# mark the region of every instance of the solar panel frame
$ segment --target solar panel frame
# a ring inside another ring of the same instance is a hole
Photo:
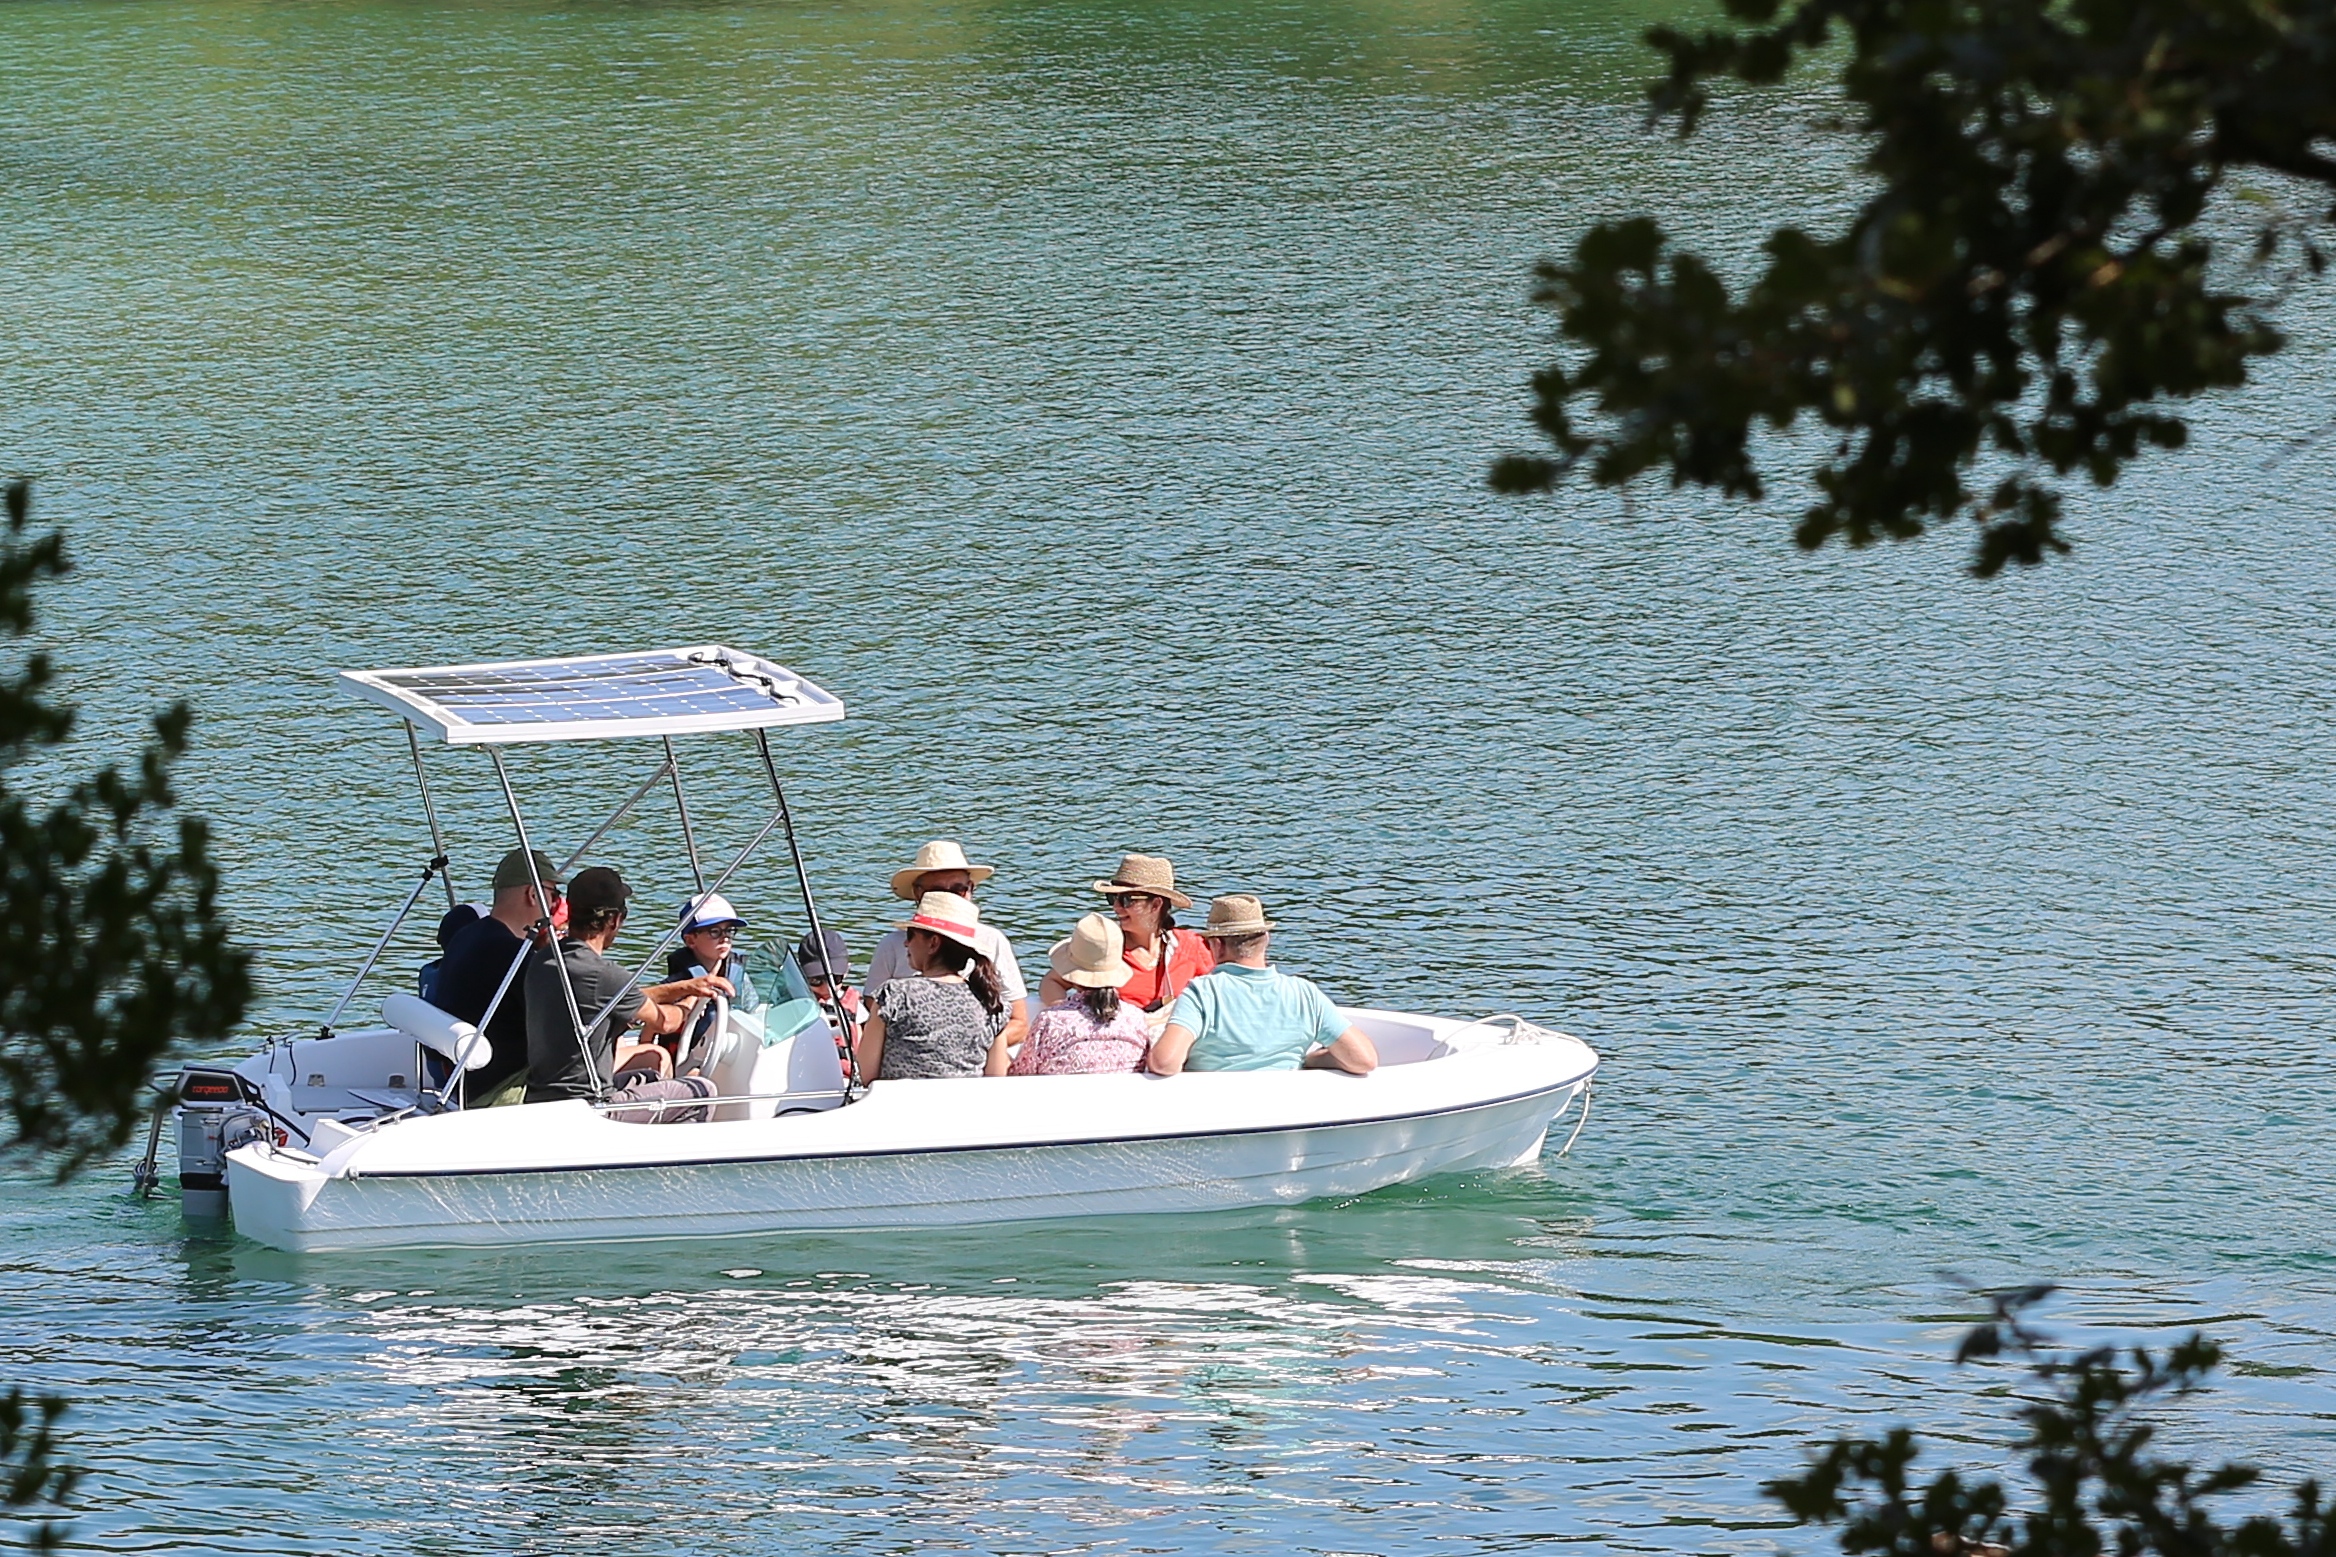
[[[782,665],[720,645],[709,644],[668,649],[462,665],[340,672],[337,679],[351,695],[391,708],[420,730],[434,732],[448,745],[506,745],[653,737],[830,722],[845,717],[843,701]]]

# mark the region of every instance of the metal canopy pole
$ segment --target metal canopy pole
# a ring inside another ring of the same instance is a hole
[[[320,1037],[333,1037],[335,1025],[365,978],[372,970],[390,942],[443,864],[443,859],[438,859],[425,867],[420,878],[391,922],[374,945],[348,987],[342,994],[323,1023]]]
[[[535,935],[550,928],[550,893],[535,863],[535,855],[499,749],[490,745],[488,750],[517,832],[522,856],[527,862],[531,879],[536,889],[541,916],[524,941],[531,944]],[[555,968],[575,1030],[589,1088],[596,1102],[605,1094],[563,954],[554,943],[551,960]]]
[[[629,813],[665,775],[665,768],[661,764],[636,789],[559,867],[559,874],[564,878],[573,873],[576,867],[607,833]]]
[[[433,842],[437,865],[441,872],[449,909],[457,907],[457,895],[448,864],[448,852],[423,763],[415,727],[408,721],[405,726],[420,792]]]
[[[687,921],[683,919],[665,932],[619,990],[602,1009],[594,1024],[608,1016],[622,997],[637,984],[658,956],[662,955],[680,936]],[[715,880],[710,890],[718,893],[768,836],[779,824],[781,817],[774,815],[739,852]]]
[[[703,898],[707,891],[695,843],[688,806],[684,797],[677,758],[674,752],[671,737],[662,737],[665,754],[665,769],[670,776],[689,863],[699,898]]]
[[[757,728],[754,735],[775,800],[779,819],[784,823],[789,850],[813,938],[825,961],[825,936],[817,911],[787,802],[771,753],[767,730]],[[847,1081],[846,1102],[854,1101],[866,1089],[856,1059],[856,1048],[845,1013],[837,980],[830,976],[827,1014],[831,1021]]]

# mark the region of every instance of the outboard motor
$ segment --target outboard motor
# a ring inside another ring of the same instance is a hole
[[[231,1069],[189,1067],[180,1074],[177,1119],[182,1214],[191,1218],[216,1219],[227,1215],[228,1199],[224,1170],[226,1154],[251,1141],[275,1134],[251,1084]]]

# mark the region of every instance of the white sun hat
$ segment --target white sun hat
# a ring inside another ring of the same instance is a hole
[[[978,949],[977,941],[980,924],[978,908],[971,900],[951,893],[929,892],[917,900],[916,912],[910,919],[900,922],[901,929],[922,929],[942,936],[972,949]]]

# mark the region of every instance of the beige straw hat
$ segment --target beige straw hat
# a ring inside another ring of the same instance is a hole
[[[1137,893],[1160,896],[1179,908],[1190,908],[1193,900],[1176,889],[1173,863],[1165,858],[1131,853],[1124,856],[1113,879],[1093,883],[1094,889],[1108,897]]]
[[[1244,936],[1264,932],[1275,927],[1273,922],[1266,919],[1261,901],[1256,896],[1245,894],[1232,894],[1215,898],[1211,904],[1207,924],[1197,932],[1204,937]]]
[[[1117,989],[1134,977],[1135,971],[1123,958],[1124,938],[1117,925],[1103,915],[1090,913],[1077,920],[1073,933],[1050,948],[1050,971],[1065,983],[1084,987]]]
[[[916,901],[918,897],[917,879],[929,872],[967,870],[976,886],[995,874],[992,867],[971,865],[959,843],[952,840],[934,840],[923,845],[918,851],[915,865],[892,874],[891,885],[894,895],[902,900]]]
[[[910,919],[900,922],[900,928],[926,930],[957,942],[969,948],[976,948],[980,924],[978,908],[971,900],[951,893],[929,892],[917,900],[916,912]]]

